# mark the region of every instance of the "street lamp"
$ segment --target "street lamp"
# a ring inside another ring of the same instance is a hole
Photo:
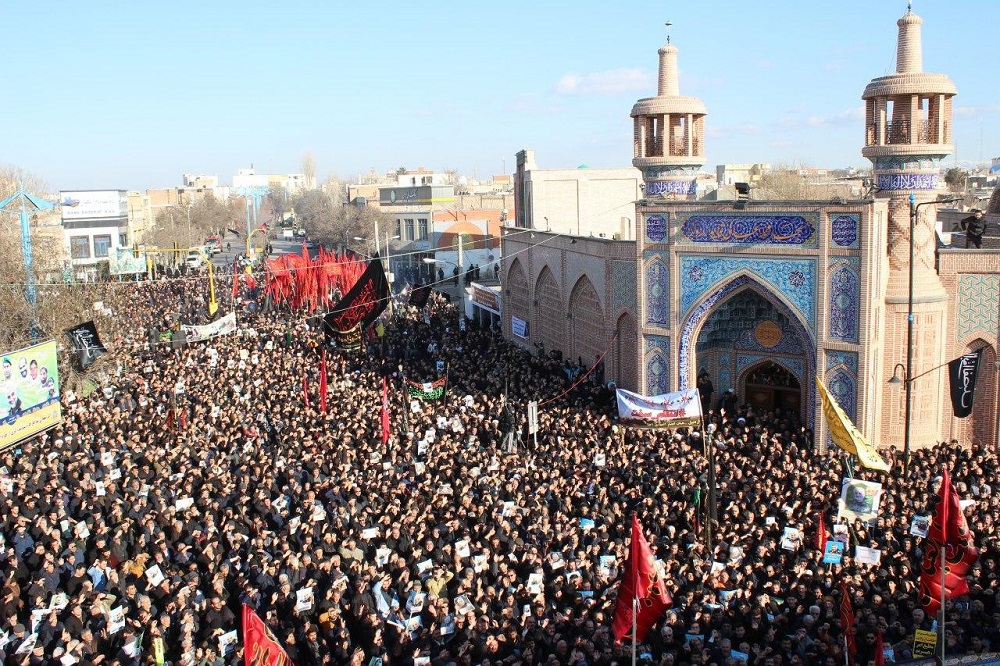
[[[907,477],[910,460],[911,438],[912,388],[913,380],[917,378],[912,375],[913,357],[914,296],[913,291],[915,255],[915,248],[914,235],[920,207],[935,204],[949,203],[961,200],[961,197],[950,197],[916,204],[916,195],[911,193],[909,197],[910,214],[909,227],[908,305],[907,312],[907,354],[905,368],[905,378],[901,379],[897,377],[896,372],[903,364],[897,364],[894,370],[893,378],[888,381],[892,384],[904,383],[905,392],[905,407],[904,418],[905,422],[904,439],[904,477]]]
[[[457,286],[457,282],[459,278],[461,274],[461,267],[449,260],[435,258],[433,257],[425,257],[421,260],[426,264],[432,265],[439,264],[449,264],[456,267],[458,270],[458,274],[453,274],[453,279],[457,281],[453,286]]]

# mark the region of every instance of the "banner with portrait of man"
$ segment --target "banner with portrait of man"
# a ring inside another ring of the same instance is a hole
[[[883,489],[881,483],[849,478],[844,478],[842,484],[842,492],[839,504],[838,516],[847,520],[860,520],[864,522],[874,521],[878,514]]]
[[[59,383],[56,346],[55,340],[43,343],[4,354],[0,358],[0,450],[5,449],[26,438],[48,429],[61,421],[61,411],[59,399]]]

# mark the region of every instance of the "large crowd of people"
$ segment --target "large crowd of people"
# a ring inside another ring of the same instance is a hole
[[[858,665],[874,663],[878,632],[897,663],[911,658],[914,630],[937,626],[920,608],[917,588],[923,540],[910,534],[912,516],[927,514],[935,498],[934,478],[947,467],[962,498],[976,500],[964,509],[982,554],[970,577],[970,595],[947,603],[945,633],[949,655],[1000,649],[1000,538],[993,524],[1000,498],[990,487],[999,463],[994,446],[947,444],[915,452],[907,478],[894,451],[891,473],[856,472],[885,486],[881,510],[875,522],[847,524],[849,543],[881,549],[878,565],[859,564],[849,548],[841,565],[825,564],[813,536],[822,525],[832,540],[845,464],[837,451],[818,451],[810,429],[794,415],[737,407],[707,413],[708,430],[640,430],[618,423],[611,390],[585,372],[567,374],[557,360],[529,354],[473,321],[461,322],[456,307],[434,295],[425,310],[403,307],[394,312],[384,334],[356,352],[330,348],[317,319],[259,302],[246,289],[218,313],[238,309],[238,331],[203,342],[179,345],[168,331],[207,320],[203,281],[183,278],[108,288],[96,321],[110,351],[94,369],[100,388],[86,397],[63,386],[63,424],[2,453],[0,481],[4,546],[0,554],[0,640],[6,664],[238,664],[245,658],[239,634],[242,604],[253,607],[295,664],[581,666],[624,664],[631,659],[631,644],[616,642],[610,628],[627,553],[631,515],[638,516],[665,578],[673,605],[637,647],[641,664],[777,666],[844,663],[845,629],[855,633]],[[432,381],[447,371],[447,394],[437,401],[408,397],[403,380]],[[538,439],[520,436],[504,447],[504,429],[523,426],[526,401],[540,400]],[[391,437],[383,446],[380,420],[382,377],[390,388]],[[329,359],[329,393],[325,413],[317,397],[322,349]],[[851,597],[857,625],[841,626],[841,581]],[[717,493],[707,493],[708,446],[715,447]],[[789,549],[783,546],[785,527],[798,528],[803,538]]]

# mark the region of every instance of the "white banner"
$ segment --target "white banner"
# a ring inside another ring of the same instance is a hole
[[[622,420],[637,421],[647,427],[680,427],[698,425],[701,419],[701,403],[697,387],[688,390],[654,396],[644,396],[621,389],[616,389],[619,416]]]
[[[218,320],[209,324],[199,326],[189,325],[184,325],[181,327],[187,336],[185,341],[189,343],[202,341],[219,336],[229,334],[236,331],[236,317],[235,312],[231,312]]]

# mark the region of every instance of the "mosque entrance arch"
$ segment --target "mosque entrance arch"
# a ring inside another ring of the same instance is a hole
[[[766,411],[779,410],[809,424],[812,414],[805,409],[814,399],[813,379],[815,371],[815,353],[811,337],[799,319],[787,305],[764,285],[746,276],[742,276],[723,287],[691,312],[681,339],[682,360],[691,374],[708,374],[714,389],[711,406],[716,408],[728,389],[735,393],[737,404],[748,403]]]

